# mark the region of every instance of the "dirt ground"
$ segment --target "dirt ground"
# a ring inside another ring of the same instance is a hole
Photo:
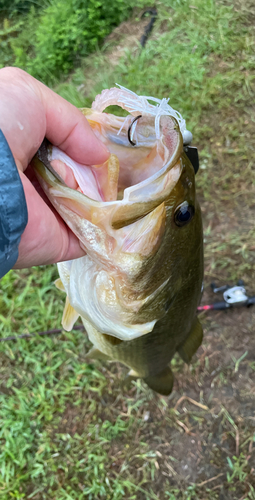
[[[175,378],[173,391],[169,398],[154,393],[140,380],[122,389],[127,369],[119,364],[96,362],[84,368],[86,362],[85,353],[89,347],[88,342],[83,340],[76,344],[75,363],[70,361],[73,351],[68,347],[67,362],[54,371],[54,402],[48,409],[50,416],[44,427],[50,445],[32,451],[34,456],[45,451],[44,467],[48,476],[54,479],[39,491],[40,476],[32,479],[25,496],[31,494],[37,500],[48,498],[80,498],[112,500],[111,494],[97,493],[92,494],[82,493],[86,484],[96,482],[96,472],[102,464],[101,473],[111,486],[116,480],[123,481],[125,494],[113,498],[132,500],[255,500],[255,305],[249,308],[242,307],[221,311],[210,311],[199,314],[204,331],[204,341],[189,365],[185,365],[177,355],[171,363]],[[239,279],[243,279],[249,296],[255,295],[255,104],[255,73],[254,50],[247,65],[244,53],[238,52],[235,58],[223,60],[214,54],[211,61],[211,72],[207,79],[226,74],[226,85],[222,87],[222,80],[204,109],[197,130],[192,130],[200,156],[200,169],[196,177],[198,195],[202,209],[204,228],[205,268],[203,305],[222,299],[222,294],[214,295],[209,284],[214,281],[218,285],[235,285]],[[108,39],[109,63],[114,68],[126,50],[138,43],[148,19],[127,22],[118,27]],[[253,1],[236,0],[235,7],[243,15],[243,26],[249,24],[253,30],[247,43],[247,52],[254,42],[255,34],[253,27],[255,12]],[[56,386],[65,376],[74,386],[67,394],[69,399],[63,411],[57,410],[52,423],[52,408],[57,405]],[[54,491],[72,483],[76,496],[54,496]],[[122,430],[105,442],[103,426],[109,423],[114,433],[118,422]],[[87,89],[95,85],[97,68],[87,81]],[[75,468],[79,457],[88,468],[82,473]],[[57,345],[71,339],[63,334],[51,348],[53,353]],[[83,370],[87,370],[88,384],[78,386],[84,376]],[[67,448],[67,439],[58,436],[70,436],[71,445]],[[91,384],[89,369],[96,372]],[[73,373],[78,376],[74,383],[70,381]],[[136,490],[130,487],[128,480],[135,484]],[[76,443],[81,447],[76,457]],[[105,380],[101,386],[100,372]],[[14,362],[9,371],[15,370]],[[38,485],[38,494],[33,494]]]

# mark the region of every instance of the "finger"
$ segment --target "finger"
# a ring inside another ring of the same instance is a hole
[[[45,135],[46,127],[46,117],[43,105],[35,91],[34,86],[29,84],[33,83],[34,79],[18,68],[2,68],[0,71],[0,127],[5,136],[16,162],[18,169],[24,170],[35,153],[38,149]]]
[[[67,186],[73,189],[78,189],[78,187],[79,187],[72,170],[62,161],[60,160],[54,160],[50,162],[53,168],[60,176],[63,180]]]
[[[59,215],[55,211],[55,210],[47,205],[38,193],[28,178],[24,173],[20,172],[20,174],[26,197],[28,213],[28,223],[22,236],[19,248],[19,257],[15,266],[17,268],[21,268],[53,263],[61,261],[70,260],[83,256],[85,253],[81,248],[79,241],[66,225]]]
[[[50,89],[38,81],[37,85],[41,95],[41,100],[43,104],[46,116],[46,136],[52,144],[57,146],[74,160],[80,163],[90,165],[98,163],[99,164],[104,163],[108,158],[110,153],[106,147],[96,136],[89,125],[87,120],[80,110],[55,93]]]
[[[1,68],[0,73],[0,126],[10,146],[18,166],[24,170],[38,149],[45,136],[55,145],[59,147],[76,161],[83,164],[100,164],[106,161],[109,155],[107,148],[95,135],[81,111],[24,71],[17,68]]]

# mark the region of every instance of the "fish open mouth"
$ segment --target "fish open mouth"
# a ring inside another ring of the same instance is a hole
[[[102,165],[82,165],[74,161],[56,147],[44,143],[34,159],[34,167],[40,183],[53,206],[79,240],[86,254],[80,259],[58,265],[62,286],[68,298],[66,309],[65,328],[70,329],[79,314],[83,319],[85,327],[91,339],[98,332],[124,340],[131,340],[151,332],[157,321],[168,315],[172,304],[171,300],[178,292],[183,271],[179,255],[178,238],[182,236],[182,248],[188,248],[190,232],[177,229],[188,222],[194,214],[193,205],[189,207],[189,198],[193,199],[195,193],[193,179],[194,174],[183,153],[183,131],[186,123],[167,103],[167,99],[159,100],[139,96],[124,89],[108,89],[98,96],[90,109],[82,110],[95,134],[107,147],[110,152],[109,159]],[[123,118],[103,112],[108,106],[116,103],[127,110],[129,114]],[[185,200],[186,212],[179,211]],[[158,103],[152,105],[148,100]]]
[[[49,160],[52,167],[65,181],[68,186],[73,188],[95,201],[106,202],[119,200],[138,189],[148,186],[154,180],[166,172],[167,168],[174,165],[174,159],[178,160],[182,145],[181,136],[177,122],[171,117],[162,115],[160,124],[161,136],[158,140],[155,134],[155,118],[138,116],[135,120],[131,114],[126,118],[114,117],[109,125],[108,115],[104,113],[106,117],[105,124],[96,122],[97,114],[87,118],[97,136],[105,143],[111,153],[109,158],[104,164],[88,166],[77,163],[56,147],[52,147],[49,156]],[[71,176],[69,168],[72,172]]]

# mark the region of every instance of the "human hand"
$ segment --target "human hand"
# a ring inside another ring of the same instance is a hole
[[[0,125],[14,157],[22,182],[26,198],[28,213],[28,223],[22,236],[19,248],[19,256],[14,268],[22,268],[62,261],[81,257],[84,253],[76,237],[56,212],[44,195],[29,164],[45,137],[53,144],[57,146],[79,163],[88,165],[104,163],[110,155],[106,148],[93,133],[86,119],[80,111],[71,104],[25,72],[17,68],[2,68],[0,72]],[[64,181],[71,187],[75,188],[75,180],[70,169],[66,168],[65,172],[59,172]]]

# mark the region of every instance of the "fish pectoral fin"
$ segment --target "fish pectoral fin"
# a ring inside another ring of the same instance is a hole
[[[80,316],[71,305],[67,296],[66,299],[65,306],[62,318],[62,324],[63,328],[67,331],[71,331],[75,322],[76,322],[79,316]]]
[[[65,289],[61,279],[59,277],[54,283],[57,289],[59,289],[61,291],[65,292]]]
[[[172,390],[173,386],[174,378],[173,374],[170,368],[168,367],[167,367],[159,373],[153,376],[149,376],[143,379],[148,386],[153,390],[158,393],[166,396],[170,394]]]
[[[92,347],[89,351],[85,356],[85,360],[87,358],[96,359],[94,360],[98,359],[108,361],[112,361],[112,359],[107,355],[95,347]]]
[[[201,344],[203,339],[203,330],[201,324],[197,318],[196,318],[193,324],[189,334],[187,338],[185,340],[183,344],[177,349],[180,356],[184,362],[188,363],[190,362],[192,357],[195,353]]]

